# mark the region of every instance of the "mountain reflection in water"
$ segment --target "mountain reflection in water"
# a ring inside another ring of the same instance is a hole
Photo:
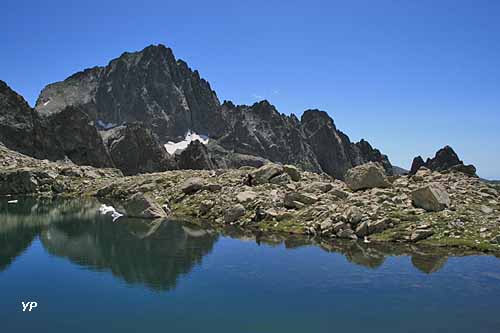
[[[441,249],[421,247],[414,245],[376,244],[375,243],[319,241],[296,237],[267,236],[247,234],[237,229],[225,229],[219,232],[204,229],[176,221],[160,220],[153,221],[122,218],[113,223],[110,217],[97,215],[99,203],[95,201],[71,201],[47,200],[39,201],[24,199],[15,205],[8,205],[5,200],[0,202],[0,272],[4,270],[39,237],[44,248],[51,254],[58,257],[66,258],[72,262],[92,270],[107,271],[130,284],[140,284],[155,290],[170,290],[174,288],[180,275],[187,274],[212,250],[220,235],[272,245],[284,244],[287,249],[313,245],[318,246],[329,252],[341,253],[352,263],[375,269],[383,264],[387,256],[411,256],[411,262],[419,270],[426,273],[433,273],[439,270],[446,264],[449,253]],[[454,255],[461,255],[466,253],[450,253]]]

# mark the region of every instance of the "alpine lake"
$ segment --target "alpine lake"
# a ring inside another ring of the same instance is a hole
[[[143,220],[120,218],[115,221],[109,216],[98,214],[100,203],[93,201],[71,201],[20,199],[16,204],[0,199],[0,332],[288,332],[500,332],[500,259],[492,255],[465,252],[455,249],[420,247],[415,244],[405,244],[321,241],[312,239],[275,235],[251,235],[236,229],[201,229],[184,221],[166,220]],[[35,303],[36,307],[22,305]]]

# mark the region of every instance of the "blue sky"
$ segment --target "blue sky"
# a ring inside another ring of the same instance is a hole
[[[209,80],[221,100],[229,99],[239,104],[248,104],[263,98],[270,100],[281,112],[301,114],[307,107],[327,110],[339,127],[354,140],[365,138],[388,155],[393,163],[408,168],[414,155],[429,156],[446,144],[451,145],[465,162],[476,164],[480,176],[500,179],[500,1],[473,0],[327,1],[103,1],[44,1],[2,0],[0,7],[1,48],[0,57],[0,78],[21,94],[33,105],[39,92],[46,84],[63,79],[84,68],[105,64],[125,51],[139,50],[150,44],[162,43],[172,48],[176,56],[185,60]]]

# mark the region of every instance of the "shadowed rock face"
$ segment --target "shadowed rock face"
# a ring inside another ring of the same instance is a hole
[[[290,116],[282,115],[267,101],[263,101],[250,106],[234,106],[230,101],[223,104],[221,111],[227,123],[226,134],[217,141],[221,146],[231,151],[241,154],[260,156],[273,161],[288,164],[296,164],[307,170],[314,171],[321,171],[320,166],[313,150],[306,140],[300,127],[300,122],[294,115]]]
[[[126,175],[170,170],[175,168],[175,162],[168,154],[150,130],[140,123],[134,123],[121,126],[102,132],[103,139],[106,147],[116,168],[120,169]]]
[[[37,131],[39,135],[38,140],[40,143],[40,154],[46,158],[53,160],[58,160],[68,158],[76,164],[83,165],[88,165],[96,167],[112,167],[113,164],[100,136],[96,128],[87,115],[80,109],[76,107],[67,107],[59,112],[51,114],[47,116],[37,117]]]
[[[306,138],[315,153],[323,171],[339,179],[343,179],[347,170],[355,166],[370,162],[377,162],[381,163],[388,174],[392,174],[392,167],[387,157],[383,155],[377,150],[372,148],[370,144],[364,140],[354,144],[350,141],[349,137],[337,129],[333,121],[326,112],[317,110],[306,110],[301,119],[301,126]]]
[[[306,170],[318,172],[323,171],[339,179],[343,179],[346,171],[350,168],[370,161],[379,162],[386,168],[387,173],[392,174],[392,167],[386,156],[371,147],[369,143],[363,140],[357,144],[352,143],[345,134],[337,130],[332,120],[326,112],[317,110],[306,110],[300,121],[295,115],[287,116],[279,113],[274,106],[267,101],[263,101],[250,106],[235,106],[230,102],[225,102],[222,106],[223,117],[227,123],[226,134],[217,141],[223,147],[231,151],[243,154],[261,156],[272,161],[287,164],[295,164]]]
[[[177,158],[177,164],[180,169],[190,169],[197,170],[210,169],[214,169],[215,165],[212,161],[209,151],[205,145],[196,140],[190,143],[186,149],[181,152]]]
[[[176,60],[171,50],[162,45],[146,47],[142,52],[125,53],[104,67],[98,67],[75,74],[64,81],[49,85],[43,90],[36,103],[36,109],[41,113],[51,113],[70,105],[79,105],[84,108],[92,120],[101,120],[107,123],[119,124],[138,121],[142,122],[156,134],[161,141],[173,140],[185,134],[188,129],[201,133],[211,133],[214,137],[222,133],[223,126],[218,112],[219,102],[215,93],[211,88],[208,82],[201,78],[197,71],[192,71],[183,60]]]
[[[6,83],[0,80],[0,141],[7,147],[25,154],[31,155],[35,155],[35,131],[34,120],[35,114],[23,97],[22,97],[9,88]]]
[[[111,167],[112,163],[104,147],[100,136],[86,114],[76,107],[68,107],[42,117],[28,105],[24,99],[9,88],[4,82],[0,81],[0,141],[8,148],[39,158],[45,158],[53,160],[58,160],[68,158],[78,164],[100,167]]]

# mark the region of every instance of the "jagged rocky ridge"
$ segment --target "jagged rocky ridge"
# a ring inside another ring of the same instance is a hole
[[[295,164],[306,170],[327,173],[341,180],[349,168],[369,161],[380,162],[389,174],[393,171],[387,157],[364,140],[358,143],[352,143],[347,136],[336,128],[334,123],[327,113],[317,110],[307,110],[299,120],[295,115],[285,116],[266,100],[250,106],[242,105],[237,106],[230,102],[220,103],[216,94],[196,70],[191,70],[185,62],[174,57],[171,49],[160,45],[150,46],[139,52],[125,53],[104,67],[95,67],[75,74],[63,81],[48,85],[40,94],[35,107],[37,113],[49,118],[71,106],[83,111],[101,132],[104,137],[110,137],[105,132],[110,127],[139,122],[153,134],[153,138],[138,138],[139,142],[147,141],[149,150],[157,151],[158,147],[169,141],[180,141],[188,130],[207,135],[212,139],[207,152],[192,148],[191,153],[203,153],[206,157],[183,157],[180,164],[150,162],[142,158],[143,153],[132,149],[129,153],[132,159],[146,164],[129,167],[126,163],[114,164],[127,174],[148,171],[160,171],[168,168],[185,167],[182,161],[191,160],[202,162],[192,166],[196,168],[238,167],[244,165],[254,165],[262,160]],[[111,160],[121,159],[113,156],[113,151],[109,151]]]
[[[425,162],[421,156],[414,157],[409,174],[412,175],[416,174],[419,169],[423,167],[427,168],[434,171],[441,171],[441,172],[450,170],[457,171],[467,174],[471,176],[476,176],[476,168],[472,165],[465,165],[459,158],[455,151],[448,145],[437,151],[434,158],[428,158]]]

